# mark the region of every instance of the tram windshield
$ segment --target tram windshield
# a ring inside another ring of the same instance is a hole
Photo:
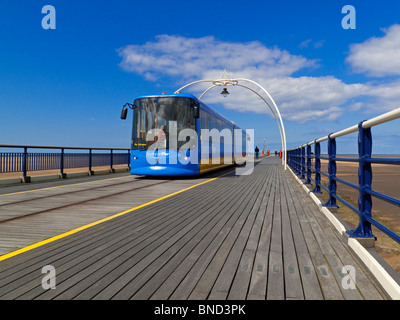
[[[183,129],[191,129],[195,130],[195,121],[193,109],[194,102],[193,99],[184,97],[148,97],[135,100],[135,106],[133,120],[132,143],[131,148],[145,150],[155,143],[157,148],[164,149],[168,149],[173,146],[177,146],[178,149],[190,139],[189,135],[186,141],[180,141],[177,137]],[[178,140],[178,142],[170,143],[173,138]],[[177,136],[169,135],[175,131]]]

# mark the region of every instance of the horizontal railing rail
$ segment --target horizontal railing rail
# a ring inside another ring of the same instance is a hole
[[[400,235],[382,224],[372,217],[372,196],[396,206],[400,206],[400,199],[395,198],[376,191],[372,189],[372,163],[392,165],[400,165],[400,158],[390,158],[372,157],[372,137],[371,128],[380,124],[388,122],[400,118],[400,108],[399,108],[369,120],[363,121],[358,124],[315,140],[293,149],[288,150],[288,165],[300,179],[305,180],[303,184],[310,184],[314,182],[315,186],[312,192],[317,193],[322,193],[321,189],[327,191],[329,196],[327,202],[323,205],[327,207],[338,207],[337,200],[345,205],[358,214],[359,218],[359,223],[356,229],[347,231],[350,237],[365,238],[377,238],[373,235],[371,226],[373,225],[396,241],[400,243]],[[337,157],[336,150],[336,138],[344,136],[358,131],[358,157],[353,158],[345,157]],[[358,162],[358,184],[342,179],[337,177],[336,173],[337,169],[337,162]],[[342,183],[358,191],[358,206],[356,207],[341,197],[337,193],[337,182]],[[321,147],[319,143],[327,141],[328,156],[321,156]],[[328,173],[321,171],[321,160],[328,160]],[[321,182],[321,175],[328,177],[328,189]],[[314,145],[314,152],[311,151],[311,145]],[[312,164],[314,159],[314,167]]]
[[[26,145],[18,145],[0,144],[0,173],[22,172],[22,176],[27,182],[27,172],[31,171],[48,170],[55,170],[59,169],[61,178],[65,176],[64,169],[79,168],[87,167],[89,172],[92,173],[92,167],[109,166],[112,171],[114,165],[125,165],[130,166],[130,149],[126,148],[109,148],[87,147],[48,146]],[[33,150],[37,151],[50,150],[46,152],[33,152]],[[18,150],[22,150],[18,152],[12,152],[8,150]],[[73,152],[65,153],[66,149]]]

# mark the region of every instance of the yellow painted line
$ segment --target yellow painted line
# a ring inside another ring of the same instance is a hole
[[[68,236],[97,225],[134,211],[173,196],[183,192],[207,183],[213,181],[230,173],[234,171],[233,170],[214,178],[210,179],[189,187],[167,195],[162,197],[143,204],[116,214],[94,222],[88,224],[74,229],[56,236],[47,239],[28,246],[9,253],[4,255],[0,256],[0,261],[2,261],[12,257],[31,250],[44,245]]]
[[[4,196],[8,196],[12,195],[28,193],[39,191],[54,189],[72,186],[74,186],[86,184],[93,183],[101,181],[105,181],[112,180],[121,179],[129,177],[131,177],[131,175],[128,176],[120,177],[118,177],[105,179],[101,179],[93,181],[79,183],[73,184],[64,185],[52,187],[43,188],[39,189],[29,190],[11,193],[4,194],[0,194],[0,197]]]

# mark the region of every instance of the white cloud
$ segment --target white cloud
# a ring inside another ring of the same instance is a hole
[[[299,48],[305,48],[309,47],[309,46],[312,41],[312,39],[308,39],[300,43]]]
[[[366,84],[366,89],[365,96],[367,98],[363,103],[363,110],[367,113],[373,113],[380,114],[400,107],[400,81],[399,79],[393,80],[387,83],[377,83],[373,82]]]
[[[395,75],[400,75],[400,25],[396,24],[387,29],[383,29],[385,35],[379,38],[373,37],[359,44],[353,44],[350,48],[350,54],[346,60],[352,65],[354,72],[364,73],[371,76],[381,77]]]
[[[124,70],[142,75],[146,80],[155,81],[167,77],[179,81],[178,86],[195,80],[219,78],[226,67],[232,78],[245,78],[253,80],[265,87],[274,99],[278,106],[283,118],[301,123],[316,119],[320,121],[334,121],[343,115],[346,110],[362,112],[381,112],[393,109],[400,98],[400,81],[385,83],[362,83],[348,84],[333,76],[317,77],[300,76],[294,77],[295,72],[317,67],[317,62],[298,55],[293,55],[277,47],[269,48],[257,41],[242,43],[226,42],[218,40],[211,36],[199,38],[187,38],[182,36],[160,35],[153,40],[141,45],[129,45],[119,49],[119,54],[122,58],[121,66]],[[348,60],[355,69],[377,74],[387,73],[385,63],[378,63],[382,57],[378,57],[375,65],[367,64],[369,54],[379,50],[375,47],[380,44],[387,49],[400,47],[400,26],[394,26],[388,29],[384,38],[368,40],[361,44],[353,45]],[[223,99],[217,89],[209,91],[203,99],[209,103],[222,103],[226,108],[245,111],[272,114],[259,98],[242,88],[230,87],[228,91],[235,92],[235,99]],[[198,96],[211,84],[204,84],[191,87],[189,91]],[[390,62],[394,71],[396,65],[400,63],[398,59]],[[264,96],[258,88],[248,83],[244,83]],[[312,41],[306,41],[303,45],[309,45]]]
[[[312,39],[308,39],[300,43],[299,48],[302,49],[310,47],[312,44],[312,47],[316,49],[320,48],[324,45],[325,41],[326,40],[314,41]]]
[[[327,120],[335,120],[343,114],[344,110],[341,106],[345,105],[348,101],[364,93],[367,89],[364,85],[356,84],[347,84],[340,80],[331,76],[325,77],[299,77],[297,78],[289,77],[271,80],[268,81],[268,87],[272,95],[279,101],[279,105],[282,109],[287,119],[299,122],[303,122],[315,119],[322,121]]]
[[[268,91],[273,98],[277,105],[283,118],[289,120],[303,123],[315,119],[322,121],[333,121],[339,118],[345,111],[343,106],[350,100],[363,94],[368,91],[368,86],[357,84],[346,84],[337,78],[331,77],[279,77],[277,78],[265,78],[260,82]],[[222,90],[216,90],[209,94],[205,95],[205,101],[211,104],[224,102],[224,106],[228,109],[232,109],[237,110],[239,105],[241,111],[271,114],[270,110],[260,98],[255,94],[250,94],[245,89],[237,88],[229,87],[229,91],[234,94],[235,99],[223,99],[219,93]],[[242,83],[250,87],[265,97],[260,90],[248,83]],[[205,89],[204,87],[195,93],[199,94]],[[249,79],[254,79],[250,75]],[[269,104],[273,107],[272,103]]]
[[[266,74],[270,77],[284,76],[289,75],[303,68],[314,66],[314,62],[303,57],[290,54],[286,51],[278,48],[268,48],[257,41],[245,43],[237,43],[220,41],[211,36],[199,38],[186,38],[181,36],[159,35],[155,41],[148,42],[143,45],[129,45],[119,50],[119,54],[122,58],[121,67],[125,70],[141,74],[151,80],[163,75],[173,76],[178,75],[187,78],[200,78],[210,71],[227,69],[232,73],[240,72],[241,74],[257,70],[259,74]]]

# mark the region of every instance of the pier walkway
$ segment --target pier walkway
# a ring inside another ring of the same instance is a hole
[[[278,157],[267,157],[256,163],[252,175],[236,176],[233,168],[191,179],[147,179],[131,176],[126,173],[103,177],[0,188],[0,284],[0,300],[19,299],[82,299],[155,299],[159,300],[174,299],[220,300],[265,299],[332,300],[353,299],[380,300],[389,298],[382,287],[335,228],[306,193],[289,170],[284,171]],[[56,272],[55,289],[44,289],[42,267],[51,265]],[[343,266],[352,266],[355,279],[350,279]]]

